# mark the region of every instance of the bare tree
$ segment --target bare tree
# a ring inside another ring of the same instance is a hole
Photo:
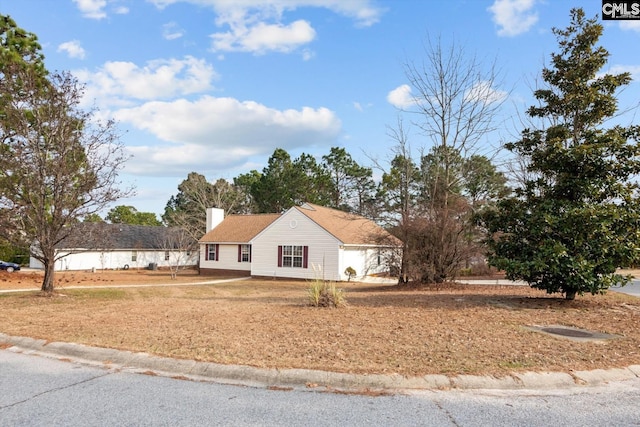
[[[169,268],[172,280],[176,278],[180,270],[181,270],[193,265],[190,261],[196,260],[197,256],[192,255],[198,251],[198,240],[194,239],[187,229],[179,227],[173,227],[167,229],[162,240],[159,245],[169,254]]]
[[[41,261],[45,270],[42,291],[53,292],[57,244],[70,235],[74,225],[82,218],[100,211],[114,201],[131,194],[133,189],[119,189],[118,173],[127,159],[112,121],[101,123],[93,120],[95,111],[82,111],[79,107],[84,88],[68,73],[53,74],[44,86],[39,77],[27,69],[16,71],[24,88],[19,93],[8,96],[0,122],[2,129],[2,149],[0,153],[0,232],[13,243],[31,247],[32,256]]]
[[[412,157],[407,131],[404,126],[402,118],[398,116],[397,127],[388,127],[388,136],[396,142],[394,149],[394,156],[390,163],[389,170],[383,173],[379,191],[379,198],[382,202],[382,220],[396,237],[402,241],[402,255],[400,263],[399,282],[406,283],[411,276],[411,261],[413,257],[411,252],[410,237],[412,230],[411,226],[415,213],[416,184],[418,180],[418,169]],[[384,169],[379,164],[379,168]]]
[[[454,43],[445,51],[440,38],[435,44],[428,37],[425,44],[425,60],[418,64],[409,61],[405,63],[405,74],[415,94],[410,112],[418,114],[419,118],[414,121],[431,141],[433,146],[448,146],[463,153],[476,150],[478,143],[487,135],[496,129],[495,120],[506,98],[506,93],[496,89],[501,83],[495,61],[487,67],[474,56],[468,56],[464,48]]]
[[[206,233],[206,209],[213,207],[224,209],[226,214],[244,213],[244,207],[245,195],[239,187],[221,178],[214,183],[208,182],[204,175],[192,171],[188,176],[178,187],[179,193],[171,198],[165,208],[165,212],[162,217],[165,223],[169,226],[182,228],[194,241],[198,240]]]
[[[507,94],[496,89],[499,77],[495,63],[486,66],[473,56],[468,56],[463,48],[454,43],[446,50],[438,38],[435,43],[428,37],[425,44],[425,58],[421,63],[405,62],[405,73],[413,93],[412,102],[404,111],[413,115],[413,124],[420,129],[426,138],[428,144],[423,144],[419,161],[411,160],[411,153],[406,153],[405,161],[420,166],[413,185],[418,187],[414,199],[404,198],[414,204],[410,208],[402,205],[400,213],[412,212],[402,220],[403,234],[409,239],[405,242],[407,259],[402,262],[406,272],[425,282],[438,282],[454,277],[459,268],[469,256],[470,213],[471,208],[463,196],[468,159],[479,152],[481,144],[488,135],[496,129],[496,118]],[[401,128],[392,136],[398,143],[399,150],[406,152],[402,139],[403,132]]]

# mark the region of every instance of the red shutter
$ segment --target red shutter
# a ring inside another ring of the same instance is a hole
[[[278,267],[282,267],[282,246],[278,246],[278,258],[277,263]]]
[[[242,262],[242,246],[240,243],[238,246],[238,262]]]
[[[308,246],[304,246],[303,249],[303,268],[308,268]]]
[[[209,259],[209,244],[205,244],[205,261],[208,261]]]
[[[215,247],[215,261],[218,261],[219,259],[219,244],[216,244]]]
[[[253,261],[252,260],[252,247],[253,246],[249,245],[249,262]]]

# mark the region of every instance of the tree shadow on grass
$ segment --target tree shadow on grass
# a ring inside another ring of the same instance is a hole
[[[533,289],[527,286],[499,285],[469,285],[457,283],[443,283],[445,284],[421,285],[366,285],[358,287],[350,287],[346,292],[346,297],[349,304],[355,306],[386,307],[420,307],[431,308],[464,309],[472,307],[480,307],[513,310],[545,310],[568,309],[577,310],[594,308],[614,304],[612,300],[616,298],[605,295],[577,297],[574,301],[567,300],[560,294],[548,294],[541,290]]]

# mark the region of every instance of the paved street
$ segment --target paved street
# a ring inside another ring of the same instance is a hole
[[[612,287],[611,290],[618,292],[624,293],[640,297],[640,280],[636,279],[633,279],[630,283],[623,287]]]
[[[606,386],[536,391],[423,391],[397,395],[367,396],[320,392],[314,389],[272,390],[184,380],[83,365],[0,349],[0,425],[23,426],[102,426],[125,425],[148,426],[160,425],[281,426],[301,425],[308,426],[515,426],[636,426],[640,424],[640,379],[612,383]]]
[[[526,282],[517,282],[504,279],[458,279],[457,281],[461,283],[475,284],[480,285],[496,285],[507,286],[511,285],[516,286],[527,286]],[[640,279],[634,279],[623,287],[611,287],[610,290],[640,297]]]

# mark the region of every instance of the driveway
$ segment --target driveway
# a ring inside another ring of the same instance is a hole
[[[455,280],[460,283],[479,285],[491,285],[514,286],[526,286],[527,284],[521,281],[512,281],[504,279],[470,279],[468,280],[462,279]],[[640,297],[640,279],[634,279],[623,287],[615,286],[610,288],[611,291],[622,293],[638,297]]]

